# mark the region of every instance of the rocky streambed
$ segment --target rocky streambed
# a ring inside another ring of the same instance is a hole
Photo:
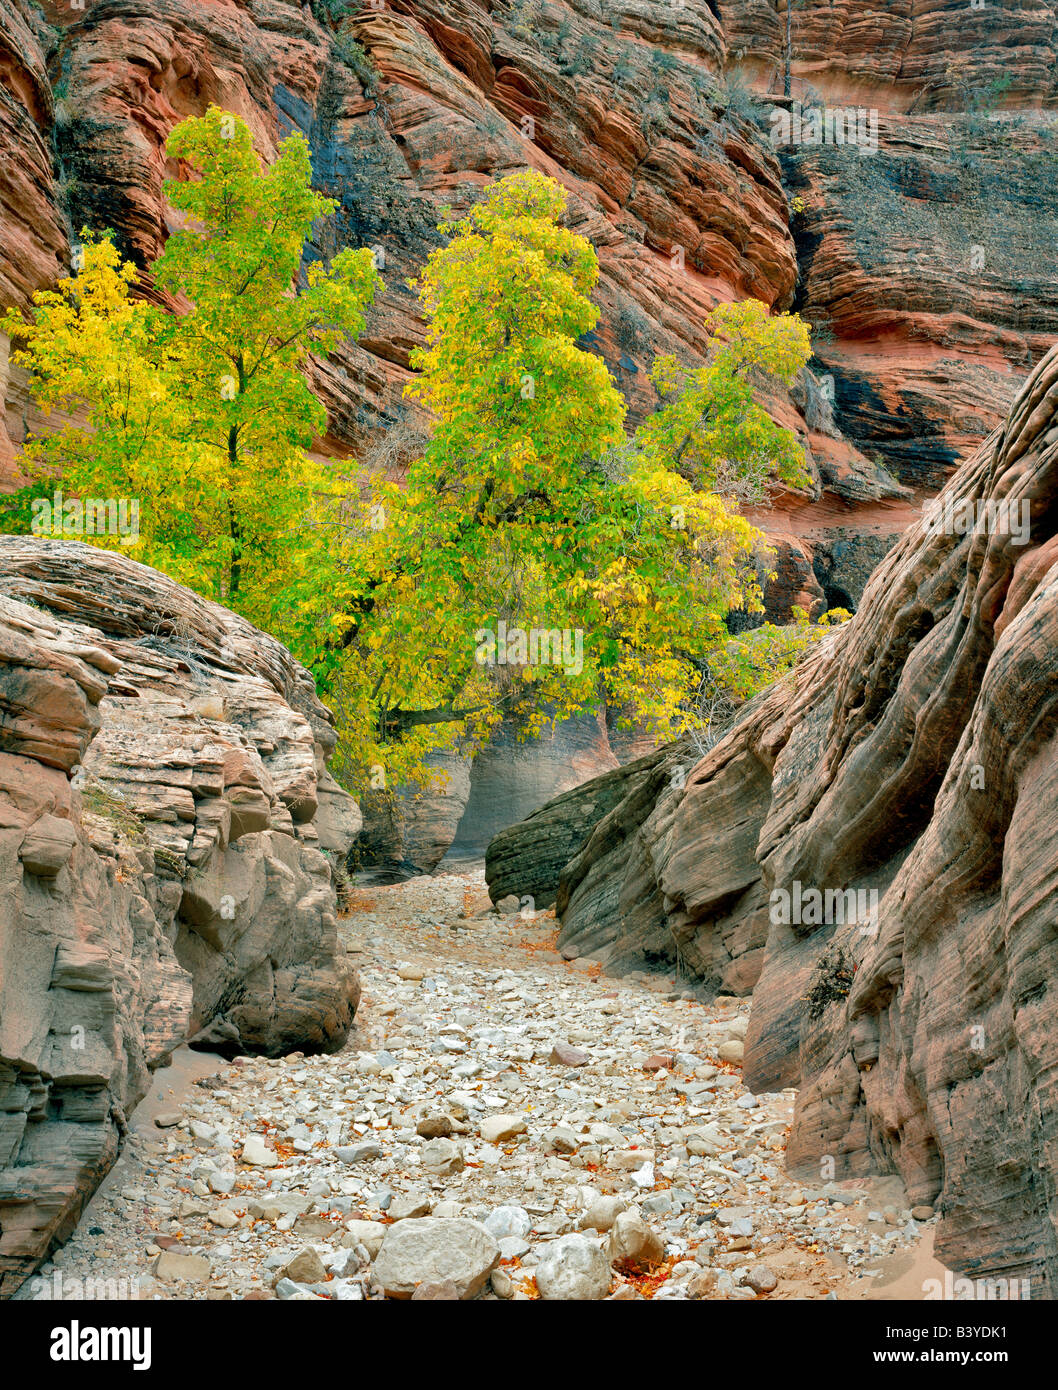
[[[355,1030],[343,1051],[330,1055],[235,1059],[180,1052],[133,1116],[123,1154],[86,1209],[72,1239],[18,1292],[16,1298],[263,1299],[756,1299],[884,1297],[887,1284],[913,1262],[932,1212],[908,1207],[898,1179],[836,1183],[790,1177],[783,1164],[793,1093],[748,1093],[739,1066],[749,1002],[725,997],[705,1005],[670,977],[599,978],[591,962],[567,962],[554,950],[554,916],[504,916],[491,909],[480,870],[354,891],[339,932],[364,988]]]

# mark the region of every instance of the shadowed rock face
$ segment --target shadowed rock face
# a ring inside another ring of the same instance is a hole
[[[788,1149],[790,1164],[809,1174],[829,1155],[839,1176],[899,1170],[913,1201],[936,1203],[943,1216],[935,1248],[941,1260],[966,1274],[1030,1278],[1035,1297],[1058,1288],[1056,1169],[1058,1028],[1055,1006],[1058,833],[1053,826],[1058,773],[1058,349],[1053,349],[1024,384],[1003,427],[959,470],[940,497],[974,504],[976,520],[962,533],[918,520],[876,569],[855,619],[826,638],[808,660],[743,712],[737,725],[678,787],[610,811],[625,847],[608,858],[603,819],[577,860],[564,869],[563,936],[583,939],[621,969],[632,945],[649,952],[663,942],[696,978],[730,986],[739,966],[754,1002],[745,1050],[745,1079],[754,1090],[801,1087]],[[778,894],[832,894],[827,920],[784,912]],[[1032,524],[1026,545],[986,505],[1027,505]],[[865,894],[855,913],[843,895],[849,889]]]
[[[358,998],[358,981],[338,953],[332,869],[323,848],[343,857],[360,829],[359,809],[326,772],[335,732],[307,674],[278,643],[220,607],[127,558],[77,543],[0,536],[0,1293],[8,1294],[71,1229],[85,1201],[114,1159],[126,1116],[146,1091],[150,1073],[189,1035],[221,1051],[337,1050],[345,1039]]]
[[[472,759],[452,750],[429,756],[434,781],[422,791],[406,791],[393,795],[369,792],[363,796],[364,827],[357,846],[357,866],[370,868],[373,879],[395,881],[434,869],[449,850],[461,858],[479,858],[495,835],[563,792],[618,765],[603,716],[584,714],[555,722],[536,738],[526,739],[509,720],[500,725],[486,746]],[[574,844],[567,833],[562,842],[567,849],[558,866],[568,858]],[[554,900],[553,883],[547,903]]]
[[[395,882],[432,871],[450,848],[469,796],[471,772],[469,759],[456,752],[447,750],[428,756],[430,781],[424,788],[404,788],[394,793],[368,791],[363,794],[363,828],[358,839],[352,866],[356,869],[367,868],[373,882]]]
[[[998,70],[1011,78],[1005,99],[1053,103],[1058,96],[1058,24],[1053,0],[1020,0],[989,15],[990,4],[974,10],[968,0],[874,0],[827,0],[826,4],[803,3],[792,11],[792,71],[795,78],[810,82],[832,101],[884,99],[896,109],[944,110],[964,99],[966,91],[993,81]],[[744,51],[746,64],[770,75],[782,69],[786,5],[774,6],[770,0],[716,0],[730,48]]]
[[[517,821],[557,795],[617,766],[617,758],[611,748],[604,717],[586,714],[561,721],[546,728],[536,740],[519,739],[517,730],[504,723],[474,760],[470,778],[470,795],[456,831],[454,845],[457,849],[483,851],[497,831]]]
[[[653,781],[654,770],[666,755],[661,750],[589,781],[547,802],[530,816],[496,835],[487,846],[486,878],[493,901],[498,902],[512,894],[531,897],[536,908],[551,907],[562,890],[560,874],[574,860],[599,825],[616,807],[626,805],[643,783]]]

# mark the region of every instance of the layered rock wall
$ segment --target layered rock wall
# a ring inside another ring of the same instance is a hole
[[[146,1090],[151,1072],[187,1037],[223,1051],[335,1050],[344,1040],[358,999],[358,983],[338,949],[330,853],[343,858],[360,830],[360,811],[325,770],[335,733],[307,675],[280,645],[239,618],[132,560],[80,544],[0,536],[0,1293],[8,1293],[68,1231],[116,1153],[127,1115]]]
[[[659,351],[697,362],[705,348],[704,316],[718,301],[754,295],[779,309],[800,308],[815,326],[817,358],[789,401],[772,402],[777,416],[803,435],[815,480],[810,493],[786,496],[764,522],[782,546],[839,540],[842,527],[885,537],[905,528],[923,491],[936,490],[957,459],[1000,422],[1016,383],[1058,331],[1058,306],[1042,252],[1058,237],[1055,0],[971,9],[960,0],[845,6],[809,0],[793,14],[794,96],[802,100],[865,102],[880,118],[878,149],[772,145],[771,111],[782,86],[782,16],[765,0],[669,7],[509,0],[453,6],[446,0],[389,0],[333,25],[325,7],[242,0],[204,6],[188,0],[98,0],[83,11],[13,0],[1,16],[0,241],[13,252],[0,270],[0,304],[21,304],[65,270],[82,225],[114,227],[123,251],[145,268],[166,239],[164,139],[177,121],[215,102],[245,117],[265,159],[292,128],[304,131],[314,152],[316,179],[340,204],[312,256],[349,244],[382,247],[387,285],[362,337],[315,366],[314,381],[330,412],[323,453],[362,452],[403,417],[410,350],[423,340],[417,299],[405,283],[437,244],[440,207],[466,208],[489,179],[528,165],[556,176],[569,190],[571,224],[600,254],[599,325],[584,344],[605,358],[637,418],[655,403],[646,370]],[[19,369],[5,371],[7,473],[24,432],[38,424]]]
[[[657,951],[711,988],[754,990],[744,1072],[754,1090],[801,1087],[787,1154],[795,1171],[818,1174],[824,1161],[840,1176],[898,1170],[913,1200],[935,1204],[943,1216],[935,1248],[940,1260],[966,1274],[1028,1278],[1037,1298],[1058,1288],[1055,1068],[1055,838],[1050,825],[1058,787],[1058,349],[1053,349],[1023,385],[1005,423],[959,471],[940,495],[951,522],[916,521],[874,573],[855,619],[826,638],[809,658],[743,712],[735,728],[686,776],[646,779],[594,826],[582,851],[561,870],[557,900],[564,919],[560,945],[601,953],[615,970]],[[499,845],[509,861],[519,839],[529,847],[547,807]],[[589,799],[602,782],[573,793]]]

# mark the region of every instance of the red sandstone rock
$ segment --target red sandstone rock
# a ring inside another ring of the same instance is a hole
[[[706,342],[701,319],[717,300],[754,295],[782,309],[795,302],[833,338],[818,344],[818,370],[836,381],[834,418],[821,420],[817,401],[775,402],[777,416],[802,432],[824,499],[787,499],[779,512],[810,502],[808,529],[779,513],[763,524],[814,549],[838,521],[854,524],[880,501],[902,499],[901,483],[936,489],[960,451],[977,443],[1000,418],[1016,381],[1058,327],[1053,297],[1026,287],[1040,274],[1031,223],[1053,183],[1053,150],[1033,130],[1001,132],[996,150],[974,134],[966,150],[983,167],[964,171],[954,118],[901,116],[917,97],[920,111],[966,109],[1001,58],[1016,80],[1003,99],[1033,105],[1055,99],[1053,18],[1042,0],[958,15],[939,0],[905,13],[888,4],[799,7],[794,18],[795,94],[865,102],[881,108],[881,151],[868,159],[836,150],[773,150],[766,106],[753,110],[729,79],[740,63],[758,93],[774,91],[781,66],[781,18],[766,0],[631,7],[600,22],[562,4],[488,7],[482,1],[410,0],[345,21],[338,36],[303,7],[277,0],[204,6],[185,0],[159,0],[148,13],[124,0],[81,12],[48,2],[49,30],[28,0],[14,0],[0,26],[0,64],[16,105],[0,117],[0,239],[10,251],[0,302],[22,304],[69,261],[65,229],[87,222],[115,227],[122,248],[144,266],[161,250],[170,216],[161,199],[165,137],[176,121],[215,100],[246,118],[266,159],[287,130],[304,128],[314,147],[317,178],[343,205],[321,251],[349,242],[384,247],[387,287],[358,345],[350,343],[312,373],[331,417],[320,451],[335,456],[363,446],[398,417],[411,349],[423,338],[416,300],[404,284],[434,246],[440,205],[461,206],[488,178],[528,163],[556,176],[569,188],[571,224],[593,240],[601,259],[600,322],[590,342],[607,360],[637,417],[654,403],[645,370],[658,351],[698,360]],[[16,442],[39,423],[15,368],[6,380],[7,440],[0,438],[0,469],[9,477]],[[364,47],[375,74],[342,53],[347,36]],[[985,243],[985,267],[971,275],[966,259],[975,243]],[[886,529],[896,530],[910,518],[898,510]]]

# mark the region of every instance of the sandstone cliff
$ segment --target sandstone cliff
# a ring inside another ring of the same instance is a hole
[[[585,344],[606,359],[637,417],[654,402],[645,369],[659,351],[698,361],[705,344],[702,316],[718,301],[750,295],[804,312],[816,328],[817,358],[790,400],[773,402],[777,415],[803,436],[816,482],[811,495],[788,495],[762,521],[802,573],[770,596],[777,615],[796,597],[820,600],[812,559],[861,535],[888,539],[908,525],[919,499],[1001,420],[1017,382],[1058,332],[1058,303],[1046,263],[1058,233],[1057,0],[1023,0],[1016,8],[877,0],[866,6],[808,0],[794,11],[793,92],[801,101],[856,102],[879,116],[878,149],[772,145],[769,115],[782,88],[782,21],[771,0],[692,1],[676,6],[556,0],[386,0],[332,21],[341,6],[264,0],[160,0],[146,9],[134,0],[97,0],[83,9],[13,0],[0,16],[0,243],[10,252],[0,271],[0,304],[22,303],[65,270],[82,224],[113,227],[123,251],[144,267],[160,252],[166,233],[164,138],[178,120],[216,101],[247,119],[266,158],[290,129],[303,129],[314,151],[317,182],[341,204],[322,254],[344,243],[382,248],[387,286],[362,338],[316,366],[315,382],[331,413],[324,453],[360,452],[406,414],[400,395],[423,327],[406,281],[436,244],[440,207],[464,208],[487,180],[527,164],[557,176],[570,192],[571,224],[599,250],[601,323]],[[9,471],[18,441],[36,422],[20,372],[0,366],[7,427],[0,440]]]
[[[968,529],[917,521],[874,573],[855,619],[826,639],[809,659],[744,711],[736,727],[685,777],[678,748],[643,763],[626,799],[607,809],[604,778],[572,793],[585,838],[559,879],[560,943],[572,954],[591,949],[618,970],[662,957],[711,988],[754,993],[745,1051],[745,1080],[755,1090],[801,1087],[787,1154],[794,1171],[855,1176],[874,1170],[900,1172],[913,1201],[935,1204],[942,1215],[935,1251],[945,1263],[967,1274],[1030,1278],[1034,1296],[1051,1296],[1058,1285],[1054,1151],[1058,1121],[1052,1082],[1058,1035],[1051,983],[1056,969],[1053,807],[1058,773],[1058,349],[1052,350],[1022,386],[1005,423],[957,473],[939,499],[973,507]],[[516,892],[519,834],[528,871],[547,807],[490,850],[490,877]],[[785,913],[779,893],[863,891],[856,913],[832,908],[825,921]],[[1027,546],[997,519],[1000,502],[1027,507],[1031,528]]]
[[[88,1195],[114,1160],[127,1114],[147,1089],[149,1074],[188,1036],[225,1052],[333,1051],[343,1044],[358,997],[357,979],[338,955],[335,894],[327,851],[343,857],[360,829],[359,809],[326,772],[334,737],[329,712],[317,701],[310,677],[273,638],[139,563],[77,543],[0,536],[0,1293],[7,1294],[73,1226]]]

